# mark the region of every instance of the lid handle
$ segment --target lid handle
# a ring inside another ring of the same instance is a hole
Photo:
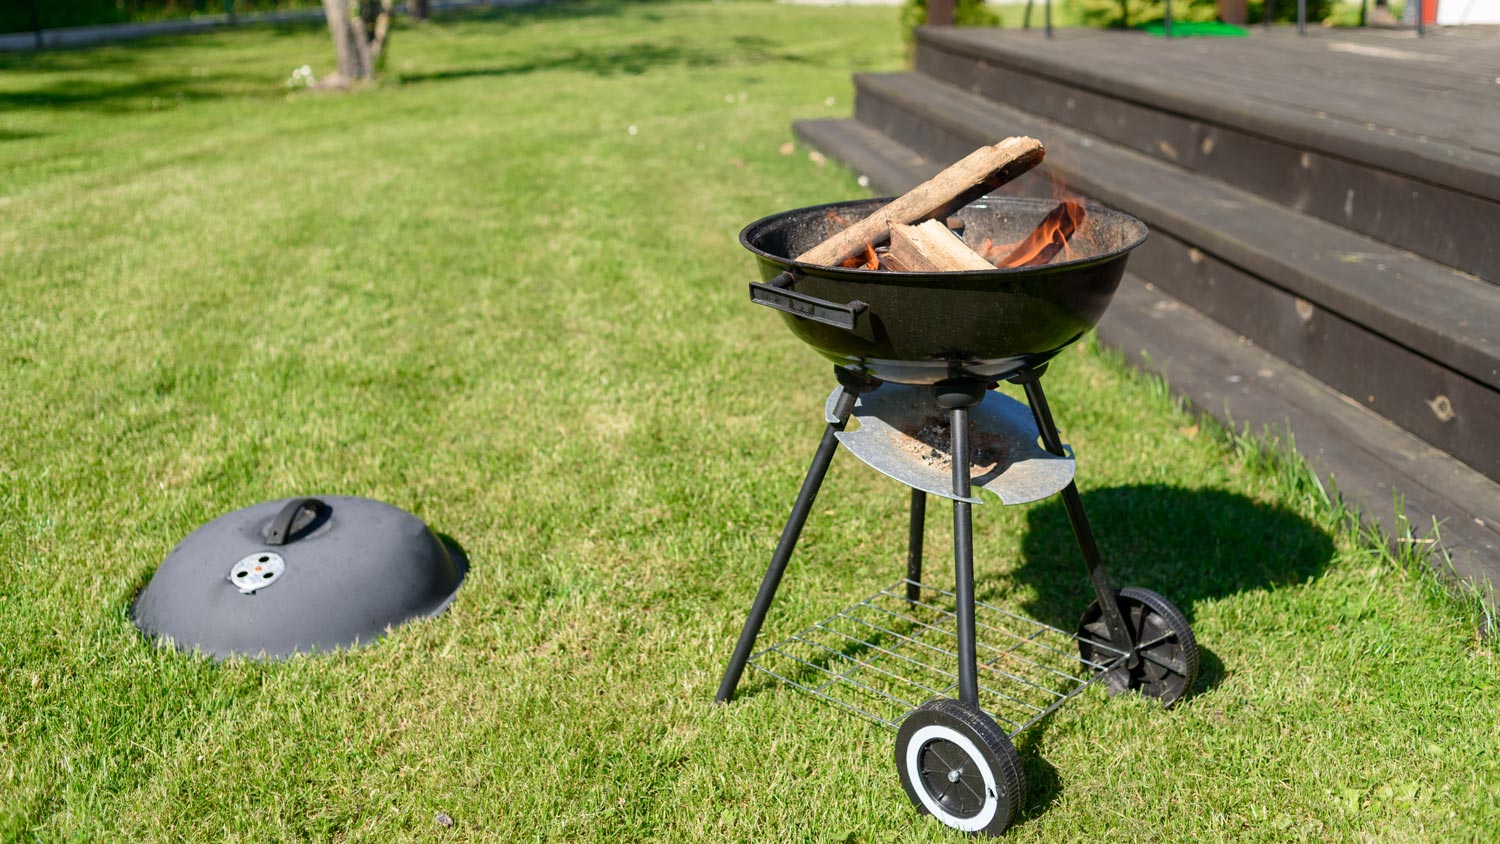
[[[305,497],[290,500],[274,519],[266,537],[266,544],[272,546],[283,546],[289,541],[294,522],[299,514],[306,509],[312,509],[315,519],[317,514],[329,507],[326,503],[317,498]]]

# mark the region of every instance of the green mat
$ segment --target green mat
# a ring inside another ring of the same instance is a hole
[[[1250,34],[1247,28],[1217,21],[1201,22],[1173,21],[1171,37],[1246,37]],[[1155,21],[1136,26],[1135,28],[1155,36],[1165,37],[1165,28],[1162,21]]]

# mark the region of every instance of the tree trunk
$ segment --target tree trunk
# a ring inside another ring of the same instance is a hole
[[[336,51],[338,71],[328,84],[338,87],[372,79],[381,64],[388,41],[394,0],[359,0],[359,18],[355,18],[351,4],[355,0],[322,0],[326,18]]]
[[[408,0],[407,7],[409,15],[415,20],[427,20],[430,13],[429,4],[429,0]]]
[[[369,67],[369,76],[373,77],[383,66],[384,54],[392,21],[395,0],[361,0],[361,16],[366,37],[366,56]]]
[[[337,79],[331,82],[336,85],[347,85],[355,81],[370,78],[372,70],[368,60],[368,45],[361,30],[354,22],[347,0],[322,0],[326,19],[335,47],[337,62]]]

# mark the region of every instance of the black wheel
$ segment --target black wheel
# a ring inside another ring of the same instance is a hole
[[[919,812],[932,815],[948,827],[973,834],[999,835],[1011,824],[1024,798],[1024,776],[1018,754],[1006,734],[984,712],[951,699],[931,699],[907,715],[900,725],[895,746],[895,759],[902,786]]]
[[[1119,606],[1131,639],[1132,653],[1111,668],[1107,680],[1112,695],[1131,690],[1160,700],[1164,707],[1170,707],[1192,690],[1199,671],[1198,647],[1188,622],[1179,610],[1161,595],[1143,588],[1127,587],[1117,592]],[[1112,646],[1102,610],[1096,600],[1084,613],[1079,630],[1079,647],[1081,658],[1091,663],[1104,664],[1118,659],[1118,653]]]

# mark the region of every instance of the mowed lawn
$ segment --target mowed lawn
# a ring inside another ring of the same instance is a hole
[[[819,434],[831,370],[745,295],[755,268],[735,241],[740,226],[769,212],[864,194],[851,173],[787,145],[792,119],[849,114],[852,71],[904,66],[896,9],[790,7],[763,3],[579,3],[445,16],[394,32],[387,82],[351,96],[290,90],[285,79],[301,64],[329,72],[332,46],[316,26],[266,28],[0,60],[0,841],[952,841],[956,836],[913,810],[896,782],[892,733],[751,672],[732,706],[714,706],[712,693]],[[1444,595],[1414,562],[1357,533],[1315,482],[1265,444],[1225,432],[1180,410],[1159,383],[1131,373],[1089,340],[1061,356],[1047,379],[1055,412],[1079,459],[1079,482],[1116,581],[1161,590],[1191,617],[1205,660],[1196,693],[1172,712],[1094,688],[1019,741],[1032,792],[1011,841],[1494,841],[1500,818],[1500,670],[1471,607]],[[147,646],[130,623],[129,602],[178,540],[218,513],[294,494],[362,494],[409,509],[464,546],[474,566],[451,609],[361,650],[271,664],[209,661]],[[904,570],[905,490],[841,454],[766,627],[767,644],[893,581]],[[1071,629],[1090,596],[1059,502],[1006,508],[976,507],[978,585],[984,598]],[[951,519],[936,505],[929,515],[929,570],[943,578]]]

